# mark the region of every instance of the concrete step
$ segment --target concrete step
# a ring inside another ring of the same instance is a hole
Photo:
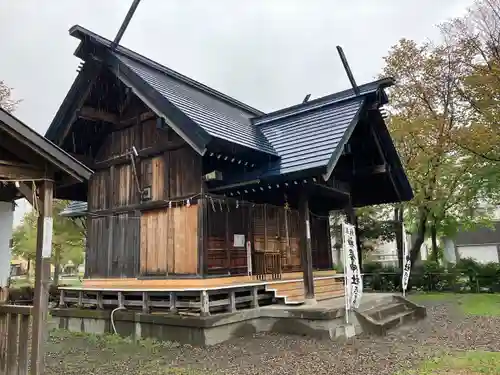
[[[400,302],[395,302],[385,305],[380,305],[364,312],[371,317],[376,320],[383,320],[388,317],[399,313],[407,311],[407,307],[404,303]]]
[[[378,335],[385,335],[389,330],[394,329],[404,324],[421,319],[425,318],[426,314],[425,308],[414,303],[400,296],[393,296],[392,300],[379,302],[376,305],[364,310],[359,310],[355,311],[358,320],[364,331]]]

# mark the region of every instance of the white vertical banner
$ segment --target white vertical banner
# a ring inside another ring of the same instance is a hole
[[[359,264],[358,253],[356,238],[355,226],[347,223],[342,224],[343,239],[342,243],[343,245],[345,278],[346,296],[346,314],[352,308],[358,308],[362,297],[363,285],[361,272]]]
[[[252,268],[252,261],[251,250],[252,246],[251,245],[251,241],[247,241],[246,243],[247,261],[247,271],[248,276],[251,276],[253,271]]]
[[[403,255],[403,259],[402,282],[402,293],[404,298],[408,284],[411,268],[411,260],[409,252],[409,247],[407,241],[407,237],[404,225],[404,222],[402,225],[402,237]]]

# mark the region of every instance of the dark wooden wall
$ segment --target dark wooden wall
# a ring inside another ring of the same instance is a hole
[[[183,208],[184,200],[201,192],[202,158],[173,131],[157,127],[156,117],[144,108],[131,108],[129,112],[138,114],[132,125],[122,128],[108,124],[100,126],[110,126],[110,131],[100,146],[93,166],[95,173],[89,182],[88,197],[89,210],[88,221],[88,237],[86,255],[86,277],[136,277],[142,275],[166,275],[172,273],[196,273],[198,264],[197,241],[197,208],[195,199],[189,209]],[[139,190],[151,186],[151,200],[142,202]],[[128,154],[134,145],[139,154],[134,169]],[[174,201],[170,210],[167,201]]]
[[[266,252],[281,253],[284,272],[293,272],[301,270],[301,260],[300,247],[303,240],[303,221],[298,211],[268,204],[257,204],[246,202],[239,202],[232,199],[213,197],[208,200],[207,240],[207,273],[212,274],[244,274],[248,272],[246,247],[234,248],[234,234],[244,234],[246,241],[251,241],[253,250],[259,252]],[[327,219],[311,218],[311,229],[313,260],[313,268],[318,269],[327,269],[331,267],[331,253],[328,232],[329,228]]]

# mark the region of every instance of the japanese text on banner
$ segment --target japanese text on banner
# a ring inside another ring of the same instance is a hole
[[[363,285],[360,267],[359,264],[358,253],[356,239],[355,227],[351,224],[343,223],[343,244],[346,279],[346,292],[348,296],[349,308],[351,307],[358,308],[361,300],[363,289]]]
[[[408,248],[407,238],[404,226],[404,224],[402,225],[403,243],[403,263],[402,284],[402,288],[403,294],[404,296],[407,289],[407,288],[411,270],[411,258],[409,252],[409,246]]]

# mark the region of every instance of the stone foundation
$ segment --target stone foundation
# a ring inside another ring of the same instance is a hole
[[[348,337],[361,332],[361,328],[353,315],[347,328],[344,323],[344,309],[331,310],[327,312],[320,309],[296,310],[292,308],[279,308],[269,307],[204,317],[196,316],[183,316],[165,313],[157,314],[145,314],[135,311],[116,311],[113,316],[117,334],[135,339],[150,338],[165,341],[171,341],[199,346],[208,346],[218,344],[233,338],[251,335],[262,332],[271,332],[302,335],[311,337],[333,339]],[[100,334],[113,332],[110,315],[111,311],[101,310],[69,309],[56,309],[52,311],[52,316],[58,323],[59,328],[75,332],[82,332]]]
[[[350,313],[349,324],[345,323],[344,298],[338,298],[320,302],[311,306],[305,305],[294,307],[286,305],[272,305],[264,307],[206,316],[189,316],[166,312],[156,313],[143,313],[137,310],[116,310],[113,315],[116,331],[120,335],[137,339],[150,338],[165,341],[170,341],[199,346],[215,345],[237,337],[248,336],[262,332],[270,332],[301,335],[315,338],[336,340],[350,338],[368,329],[366,323],[357,317],[363,318],[363,311],[368,312],[372,309],[383,308],[390,311],[395,301],[400,301],[400,297],[394,297],[389,294],[375,294],[365,293],[362,304],[356,313]],[[69,308],[53,309],[52,316],[60,328],[75,332],[82,332],[98,334],[113,333],[110,310],[100,310]],[[409,306],[420,315],[425,316],[425,309],[421,312],[422,308],[408,302]]]

